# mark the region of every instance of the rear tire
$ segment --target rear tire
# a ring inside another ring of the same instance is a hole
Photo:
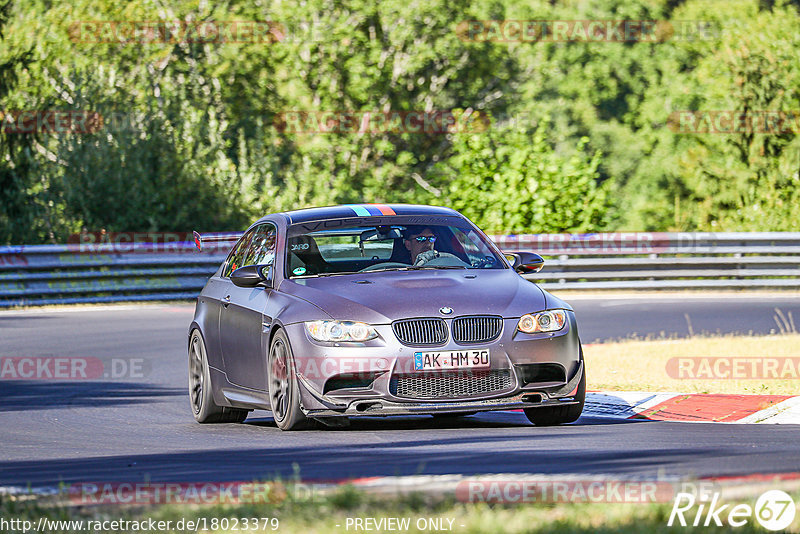
[[[574,422],[579,418],[583,410],[585,404],[586,378],[585,365],[582,378],[581,378],[575,398],[580,403],[566,406],[557,406],[542,408],[532,408],[524,409],[524,412],[530,422],[537,426],[552,426]]]
[[[283,431],[304,429],[311,426],[311,422],[302,411],[300,405],[299,390],[295,371],[293,354],[286,335],[283,330],[279,330],[275,335],[270,347],[268,362],[268,382],[270,403],[272,414],[277,426]]]
[[[245,420],[249,412],[246,410],[219,406],[214,403],[206,349],[203,338],[198,330],[193,330],[189,345],[189,399],[194,417],[198,423],[239,423]]]

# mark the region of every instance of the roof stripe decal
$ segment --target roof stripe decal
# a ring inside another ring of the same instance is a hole
[[[374,208],[375,207],[384,215],[396,215],[396,213],[390,206],[382,204],[374,204]]]
[[[370,212],[364,207],[360,205],[347,205],[347,207],[351,208],[355,213],[356,215],[361,216],[369,216]]]
[[[377,216],[382,214],[382,212],[377,208],[373,205],[363,205],[362,207],[366,209],[370,215]]]
[[[363,216],[392,215],[396,215],[396,213],[390,206],[381,204],[366,204],[362,205],[346,205],[351,209],[359,216]]]

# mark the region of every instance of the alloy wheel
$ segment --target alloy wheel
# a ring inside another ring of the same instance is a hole
[[[269,391],[272,398],[273,416],[279,420],[283,420],[286,416],[288,410],[290,390],[289,389],[289,367],[286,348],[282,340],[277,340],[273,347],[270,360],[271,369],[270,378]]]
[[[202,341],[196,333],[192,338],[190,353],[190,367],[189,371],[190,389],[190,399],[195,414],[199,413],[202,407],[202,401],[204,382],[204,370],[203,368],[205,356]]]

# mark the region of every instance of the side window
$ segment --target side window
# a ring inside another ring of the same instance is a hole
[[[230,276],[233,271],[244,265],[243,263],[244,257],[249,248],[251,242],[256,229],[253,229],[245,234],[239,241],[231,252],[221,275],[226,278]]]
[[[277,230],[275,226],[269,223],[267,223],[257,227],[251,241],[245,258],[241,266],[254,265],[269,265],[274,262],[276,245]]]

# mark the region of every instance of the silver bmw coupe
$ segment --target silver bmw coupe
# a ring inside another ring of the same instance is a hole
[[[196,421],[203,423],[242,422],[252,410],[269,410],[281,430],[301,429],[315,421],[339,427],[351,417],[423,414],[446,417],[466,416],[483,411],[522,409],[534,425],[553,425],[577,421],[584,407],[586,376],[575,316],[570,305],[520,276],[542,269],[543,258],[531,252],[502,253],[482,231],[455,210],[432,206],[360,204],[298,210],[264,216],[243,233],[198,297],[188,337],[190,404]]]

